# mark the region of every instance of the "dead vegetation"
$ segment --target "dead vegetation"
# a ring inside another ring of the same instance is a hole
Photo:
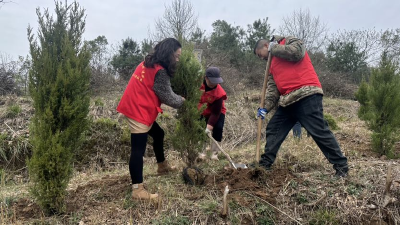
[[[180,172],[165,176],[156,176],[156,163],[149,145],[148,154],[145,158],[144,179],[148,189],[159,193],[162,197],[161,204],[157,205],[141,202],[135,202],[130,199],[130,180],[127,162],[129,155],[129,139],[124,130],[123,120],[114,112],[119,96],[114,94],[93,99],[91,105],[91,113],[93,124],[91,132],[87,134],[87,141],[80,157],[87,160],[85,166],[81,166],[76,171],[68,187],[67,209],[65,214],[46,218],[29,193],[29,181],[24,166],[12,167],[11,161],[1,161],[0,180],[0,224],[255,224],[400,224],[400,160],[390,160],[381,158],[371,151],[369,133],[363,122],[358,119],[357,114],[358,103],[354,101],[324,98],[325,111],[336,119],[340,130],[333,131],[345,154],[349,158],[350,176],[345,179],[337,179],[333,177],[334,171],[311,138],[305,136],[300,140],[294,139],[290,133],[281,148],[276,162],[270,172],[258,169],[248,170],[234,170],[229,168],[228,160],[221,155],[219,162],[208,161],[197,164],[207,175],[203,185],[185,185]],[[235,162],[246,163],[253,161],[255,154],[256,125],[255,112],[259,102],[248,97],[258,93],[238,93],[227,102],[228,111],[222,148],[227,151]],[[33,112],[28,99],[1,98],[0,110],[1,134],[7,136],[7,142],[19,137],[26,139],[29,135],[28,128],[30,116]],[[185,167],[178,154],[169,144],[168,136],[174,123],[175,110],[166,107],[165,113],[159,117],[160,124],[166,129],[168,160],[180,168]],[[16,102],[22,109],[16,117],[7,117],[7,108]],[[221,215],[224,205],[224,192],[227,185],[229,189],[226,199],[229,214]],[[29,156],[29,147],[23,157],[17,153],[19,159]],[[265,145],[265,133],[261,142]]]

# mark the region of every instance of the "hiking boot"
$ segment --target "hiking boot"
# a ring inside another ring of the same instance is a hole
[[[152,194],[150,193],[144,188],[143,183],[139,183],[141,184],[133,184],[132,187],[132,199],[137,200],[155,200],[158,198],[158,194]]]
[[[164,161],[160,163],[157,163],[158,165],[157,173],[160,175],[163,174],[167,174],[167,173],[176,171],[178,169],[174,166],[170,166],[167,161],[167,160]]]

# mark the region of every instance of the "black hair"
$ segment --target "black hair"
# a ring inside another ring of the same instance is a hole
[[[176,70],[177,65],[176,60],[174,54],[178,49],[182,47],[179,41],[173,38],[166,38],[160,42],[154,47],[153,51],[146,56],[145,59],[144,65],[145,67],[154,68],[154,64],[158,64],[162,66],[166,71],[168,75],[172,77],[174,74]]]
[[[264,44],[268,42],[268,41],[264,39],[261,39],[257,41],[254,47],[254,50],[253,51],[256,56],[256,53],[257,55],[256,50],[261,48],[265,45]]]

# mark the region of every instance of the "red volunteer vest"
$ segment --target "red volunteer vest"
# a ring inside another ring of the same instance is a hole
[[[277,57],[273,57],[271,62],[270,73],[272,74],[277,87],[281,95],[285,95],[304,86],[316,86],[322,88],[320,82],[309,57],[306,51],[304,58],[297,62],[293,62]],[[278,44],[285,45],[285,38]]]
[[[153,68],[148,68],[144,66],[144,61],[137,66],[137,67],[132,75],[130,80],[126,88],[117,108],[117,111],[134,120],[149,126],[156,120],[158,113],[162,113],[161,104],[153,89],[155,76],[158,71],[164,67],[156,64]]]
[[[226,101],[227,97],[226,93],[222,87],[218,84],[216,88],[210,91],[205,92],[205,86],[203,83],[200,89],[203,93],[202,94],[198,106],[199,110],[201,108],[203,104],[207,104],[207,108],[202,112],[202,115],[206,117],[209,117],[211,114],[210,104],[211,104],[215,101],[221,98]],[[226,114],[226,109],[223,101],[222,107],[221,109],[221,113]]]

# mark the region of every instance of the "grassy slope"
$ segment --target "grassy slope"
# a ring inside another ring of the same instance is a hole
[[[65,215],[47,217],[43,215],[28,193],[29,183],[19,175],[14,175],[5,182],[0,183],[0,224],[20,224],[33,223],[56,224],[136,224],[252,224],[352,224],[383,223],[395,224],[400,222],[400,160],[380,159],[371,151],[369,133],[364,123],[357,118],[358,103],[354,101],[324,98],[325,112],[330,114],[337,120],[340,130],[333,131],[349,161],[351,169],[349,178],[337,180],[332,176],[334,172],[312,139],[305,137],[305,131],[302,140],[297,141],[289,134],[282,146],[273,170],[257,183],[262,193],[253,192],[252,188],[234,189],[229,195],[230,215],[226,218],[219,216],[222,205],[222,188],[218,183],[195,187],[184,184],[180,173],[160,177],[156,175],[156,166],[154,157],[145,157],[145,182],[149,190],[160,193],[163,198],[160,205],[130,201],[129,174],[126,161],[110,162],[106,168],[102,168],[98,163],[94,163],[76,172],[68,188],[67,211]],[[258,101],[246,101],[240,96],[249,95],[243,93],[229,99],[224,142],[222,147],[230,152],[232,158],[237,162],[249,162],[254,158],[256,127],[253,110],[258,106]],[[219,176],[215,180],[220,183],[228,162],[221,156],[221,161],[215,162],[208,161],[199,165],[207,174]],[[392,165],[394,180],[389,193],[398,200],[385,208],[381,207],[388,165]],[[100,97],[101,101],[105,103],[101,110],[92,109],[92,113],[96,117],[105,117],[117,120],[117,116],[112,112],[115,105],[115,98]],[[184,167],[177,152],[168,149],[168,160],[180,168]],[[159,118],[166,130],[172,122],[173,110],[167,109],[167,113]],[[6,103],[0,109],[5,112]],[[262,198],[267,195],[274,198]]]

